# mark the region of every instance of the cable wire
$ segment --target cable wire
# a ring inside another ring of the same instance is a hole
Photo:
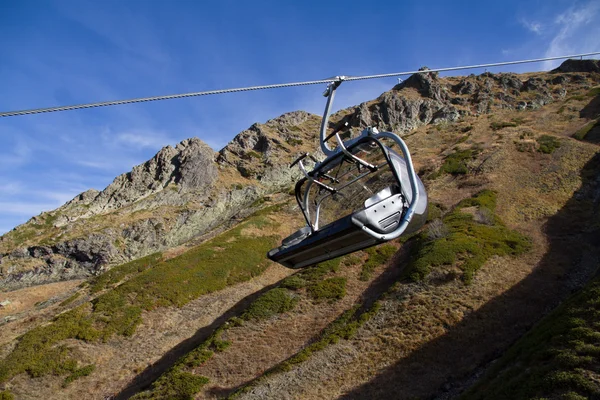
[[[213,95],[240,92],[283,88],[313,85],[336,81],[338,77],[317,80],[277,84],[215,90],[149,97],[91,103],[67,106],[63,106],[4,112],[0,112],[0,117],[5,117],[45,113],[100,107],[146,102],[183,98]],[[348,76],[344,77],[344,81],[353,81],[403,76],[421,73],[442,72],[482,68],[529,63],[590,56],[600,54],[600,52],[587,53],[534,59],[512,61],[443,68],[432,69],[381,74],[360,76]]]

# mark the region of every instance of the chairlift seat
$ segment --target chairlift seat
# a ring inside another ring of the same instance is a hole
[[[275,261],[289,268],[298,269],[353,252],[367,248],[386,241],[374,237],[364,231],[361,227],[367,224],[383,233],[391,232],[399,224],[403,208],[399,193],[372,204],[364,209],[333,222],[323,227],[311,234],[309,228],[305,227],[283,240],[282,246],[269,251],[268,256],[271,260]],[[397,203],[400,206],[394,207]]]
[[[392,170],[395,182],[374,193],[362,203],[362,208],[317,229],[311,229],[312,223],[305,198],[308,192],[304,185],[311,183],[305,178],[296,185],[297,200],[306,217],[308,225],[283,240],[281,246],[268,252],[268,258],[289,268],[298,269],[376,245],[387,241],[386,235],[395,231],[402,222],[412,195],[402,190],[402,185],[409,186],[406,163],[402,157],[372,137],[366,137],[349,147],[350,151],[357,152],[370,145],[386,157],[387,164]],[[342,163],[351,162],[346,155],[340,153],[316,165],[315,169],[308,174],[312,177],[327,176],[332,182],[335,178],[328,174]],[[427,198],[422,194],[417,211],[404,231],[406,233],[413,232],[423,226],[427,213]],[[425,193],[422,182],[418,180],[421,193]],[[373,236],[373,231],[379,236]],[[332,183],[332,188],[337,187]],[[373,143],[380,146],[372,146]]]

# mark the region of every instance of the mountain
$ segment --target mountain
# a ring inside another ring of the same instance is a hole
[[[269,263],[264,253],[304,223],[290,191],[299,174],[287,165],[302,152],[317,154],[319,117],[298,110],[244,130],[217,153],[195,137],[162,149],[152,159],[121,176],[101,192],[88,190],[56,210],[36,217],[1,237],[0,326],[0,396],[23,398],[351,398],[588,398],[600,395],[596,357],[596,274],[600,261],[600,101],[598,60],[569,60],[552,72],[487,74],[443,78],[425,69],[371,101],[338,112],[331,118],[331,127],[346,125],[354,134],[369,125],[399,133],[407,143],[431,199],[429,223],[420,233],[297,272]]]

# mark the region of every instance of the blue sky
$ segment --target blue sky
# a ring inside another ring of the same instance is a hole
[[[600,1],[377,1],[246,1],[122,0],[84,1],[0,0],[0,111],[5,111],[234,87],[327,78],[336,75],[358,75],[413,70],[427,64],[430,68],[598,51],[600,46]],[[162,147],[196,135],[218,151],[241,130],[297,108],[320,114],[324,103],[321,86],[305,87],[205,97],[0,119],[0,235],[45,210],[52,210],[88,188],[103,189],[118,175],[153,156]],[[344,84],[336,97],[338,109],[371,99],[395,85],[395,78]],[[553,68],[556,62],[494,69],[521,72]]]

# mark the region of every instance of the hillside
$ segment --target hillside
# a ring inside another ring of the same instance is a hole
[[[488,398],[489,392],[498,398],[588,398],[600,395],[596,357],[595,297],[597,282],[592,281],[600,264],[600,101],[598,61],[570,60],[552,72],[439,78],[434,72],[415,75],[374,100],[337,112],[331,126],[347,123],[352,133],[369,125],[403,134],[431,200],[429,223],[420,233],[296,272],[267,261],[264,253],[303,223],[289,189],[299,175],[287,165],[302,151],[316,152],[319,117],[297,111],[248,128],[217,154],[196,138],[160,150],[154,158],[115,179],[104,191],[87,191],[55,211],[43,214],[3,236],[0,242],[0,299],[11,303],[0,309],[0,393],[20,399],[109,398],[408,398]]]

